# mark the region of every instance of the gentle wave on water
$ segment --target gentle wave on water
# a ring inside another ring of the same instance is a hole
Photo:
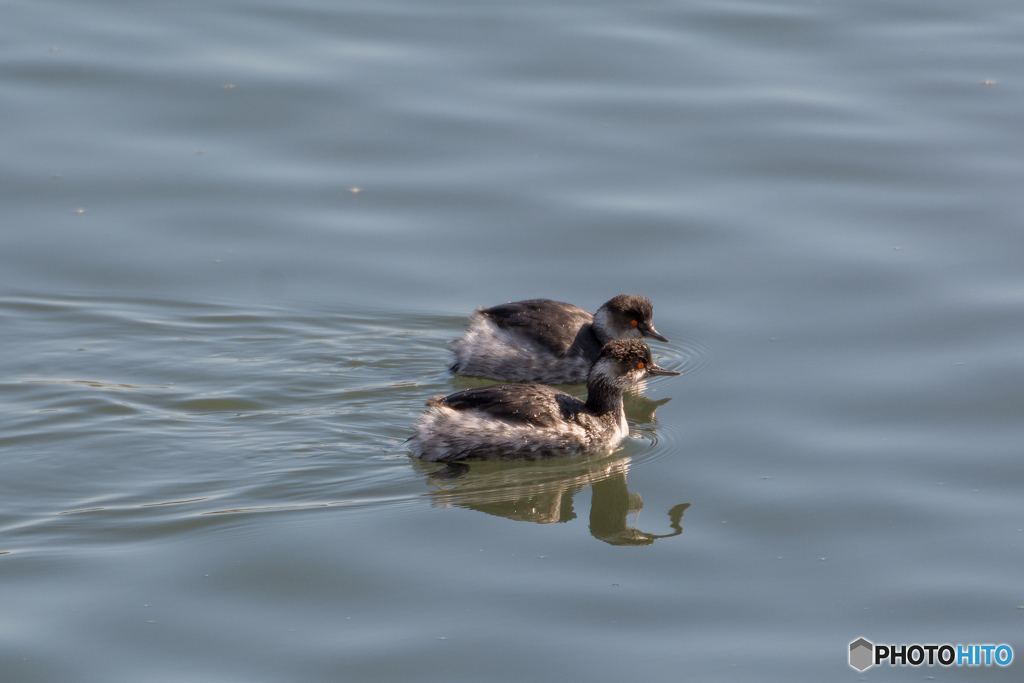
[[[668,368],[681,372],[684,376],[698,373],[706,369],[711,361],[711,349],[704,340],[692,335],[673,335],[670,343],[666,344],[654,341],[649,343],[655,361]],[[671,359],[662,363],[660,359]]]
[[[387,457],[390,449],[406,437],[410,423],[439,369],[429,356],[438,345],[433,318],[362,312],[325,312],[298,314],[278,309],[242,309],[189,303],[99,299],[39,299],[21,297],[0,300],[0,322],[22,334],[10,342],[11,354],[0,400],[11,419],[2,438],[6,446],[33,447],[37,459],[80,470],[86,475],[68,488],[66,505],[53,513],[79,509],[142,508],[172,500],[189,500],[190,514],[327,504],[354,496],[381,501],[396,479],[410,480],[404,460]],[[112,439],[124,444],[136,443],[135,457],[125,464],[103,446]],[[69,445],[77,454],[71,465],[66,462]],[[215,451],[217,462],[206,460]]]

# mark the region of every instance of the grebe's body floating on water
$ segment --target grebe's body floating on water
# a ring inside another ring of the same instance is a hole
[[[505,381],[557,384],[586,382],[591,367],[601,353],[602,347],[611,340],[649,337],[667,342],[667,338],[658,333],[652,322],[653,306],[647,298],[635,295],[619,295],[602,305],[595,315],[570,304],[544,299],[525,300],[478,310],[471,316],[470,327],[462,337],[452,342],[454,359],[449,368],[455,373]]]
[[[412,454],[425,460],[449,462],[471,459],[538,458],[598,451],[611,451],[629,434],[623,406],[622,391],[648,376],[682,374],[658,366],[652,361],[649,347],[642,340],[612,340],[606,344],[590,371],[587,382],[588,395],[586,402],[546,385],[520,384],[479,387],[427,400],[428,409],[417,423],[412,441]]]

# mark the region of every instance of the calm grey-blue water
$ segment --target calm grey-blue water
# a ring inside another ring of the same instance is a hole
[[[460,0],[6,0],[0,4],[0,673],[3,683],[638,681],[1020,681],[1024,641],[1024,12],[1020,0],[716,0],[467,2]],[[684,374],[653,379],[625,402],[632,434],[616,453],[528,462],[476,462],[461,476],[411,458],[406,442],[427,398],[484,383],[448,373],[449,348],[476,307],[541,296],[591,309],[622,293],[649,296],[666,343],[651,342],[656,362]],[[849,644],[861,637],[877,644],[1009,644],[1017,654],[1010,666],[849,666]]]

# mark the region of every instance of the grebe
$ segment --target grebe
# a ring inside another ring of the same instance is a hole
[[[469,328],[463,336],[451,343],[454,357],[450,367],[454,373],[505,381],[557,384],[586,382],[591,367],[606,343],[615,339],[650,337],[665,342],[669,340],[657,332],[652,322],[653,306],[646,297],[635,295],[619,295],[602,305],[594,315],[573,305],[546,299],[525,300],[477,310],[471,317]]]
[[[537,458],[597,451],[611,451],[629,434],[623,406],[622,390],[649,376],[682,374],[658,366],[652,360],[649,347],[640,339],[612,340],[604,345],[588,376],[586,402],[549,386],[537,384],[498,385],[475,388],[427,400],[428,409],[420,419],[411,438],[413,455],[431,461],[449,462],[475,458]]]

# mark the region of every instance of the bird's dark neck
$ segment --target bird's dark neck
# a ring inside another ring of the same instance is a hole
[[[602,376],[592,376],[588,379],[587,388],[588,392],[586,406],[591,412],[597,415],[616,414],[623,409],[622,390]]]
[[[570,354],[581,356],[595,360],[600,354],[603,344],[592,324],[588,323],[583,325],[578,331],[570,348]]]

